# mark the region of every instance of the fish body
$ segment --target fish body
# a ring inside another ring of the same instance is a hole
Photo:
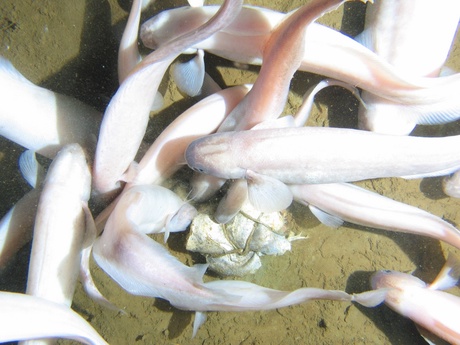
[[[393,136],[349,129],[300,127],[296,128],[265,129],[246,131],[218,133],[198,139],[190,144],[186,151],[185,157],[188,164],[192,169],[219,177],[230,179],[248,178],[248,171],[277,179],[287,184],[326,183],[354,181],[381,177],[412,176],[427,175],[454,171],[460,164],[460,136],[438,138],[410,137]]]
[[[78,143],[91,152],[95,149],[97,134],[101,120],[101,114],[89,106],[73,98],[40,87],[27,80],[6,58],[0,57],[0,92],[2,96],[2,106],[0,110],[0,135],[24,147],[53,159],[57,152],[66,144]]]
[[[343,2],[339,0],[331,1],[312,1],[286,16],[273,30],[263,48],[263,62],[258,76],[253,87],[245,97],[232,111],[220,127],[218,131],[241,130],[249,129],[263,121],[278,118],[282,112],[287,100],[291,79],[301,64],[305,49],[305,37],[307,27],[316,19],[325,13],[332,10]],[[277,83],[272,83],[275,79]]]
[[[419,77],[438,77],[441,69],[446,60],[457,30],[458,23],[460,19],[460,3],[455,0],[442,0],[442,7],[429,1],[407,0],[409,1],[384,0],[368,6],[364,31],[356,39],[393,66],[400,72],[410,76]],[[409,134],[417,124],[436,124],[454,121],[457,117],[456,112],[446,112],[441,116],[425,116],[416,108],[408,107],[403,103],[395,102],[364,91],[361,96],[365,106],[361,105],[359,111],[359,124],[360,128],[383,133],[405,135]],[[393,20],[397,16],[398,20]]]
[[[440,240],[460,249],[460,231],[443,219],[421,209],[391,199],[381,195],[348,183],[335,183],[331,184],[317,184],[289,185],[295,200],[309,207],[315,215],[319,216],[319,220],[329,225],[340,226],[345,221],[355,224],[375,228],[426,236]],[[332,222],[328,222],[329,217],[333,217]],[[339,221],[335,225],[333,221]],[[317,214],[319,210],[323,212]]]
[[[34,228],[34,231],[26,293],[70,306],[79,272],[81,253],[85,232],[87,203],[90,195],[91,177],[84,152],[78,144],[72,144],[66,146],[60,151],[51,165],[44,182],[38,205]]]
[[[138,150],[148,124],[150,110],[162,78],[167,69],[174,59],[193,44],[206,38],[227,25],[238,13],[242,5],[242,0],[228,0],[210,21],[194,32],[189,32],[167,43],[143,59],[125,79],[110,102],[104,114],[99,134],[93,170],[94,187],[100,194],[111,195],[119,189],[125,173],[133,161]]]
[[[170,232],[183,231],[190,223],[197,212],[195,208],[183,200],[169,189],[156,185],[138,185],[124,190],[114,211],[114,217],[118,218],[117,222],[123,223],[126,221],[139,232],[147,234],[159,233],[164,232],[167,240]],[[120,209],[125,211],[121,213]]]
[[[341,80],[388,98],[397,100],[409,90],[417,90],[431,83],[427,80],[421,80],[407,76],[397,70],[390,64],[373,52],[346,35],[318,23],[313,23],[306,28],[304,40],[305,50],[301,60],[299,70],[314,73]],[[264,48],[270,37],[275,27],[289,15],[265,8],[253,6],[244,6],[239,17],[224,29],[214,34],[209,38],[194,45],[194,49],[202,49],[222,57],[239,63],[261,65],[263,60]],[[217,6],[185,7],[164,11],[144,23],[141,27],[140,37],[146,47],[155,49],[164,42],[178,36],[184,32],[195,29],[213,15],[217,10]]]
[[[137,185],[159,183],[176,171],[183,165],[183,155],[188,144],[195,139],[214,132],[228,114],[248,92],[251,87],[243,85],[229,88],[218,92],[209,96],[188,109],[174,120],[157,138],[144,155],[135,169],[135,175],[130,181],[130,185]]]
[[[348,301],[352,298],[344,292],[310,288],[304,288],[289,292],[271,289],[243,281],[223,281],[203,282],[202,278],[208,265],[197,265],[190,267],[185,265],[169,253],[167,249],[145,234],[147,228],[151,222],[150,211],[155,203],[149,203],[149,207],[145,207],[145,203],[136,202],[132,203],[132,197],[137,198],[135,194],[125,193],[115,207],[107,222],[103,233],[96,241],[93,248],[93,255],[98,265],[129,293],[149,297],[163,298],[179,309],[197,311],[194,328],[194,334],[204,320],[203,312],[210,311],[236,311],[273,309],[294,304],[305,302],[312,299],[328,299]],[[157,200],[157,207],[161,208],[161,204],[165,202],[160,195],[153,193],[151,201]],[[181,228],[184,229],[188,224],[183,222]]]
[[[436,4],[426,0],[408,0],[403,2],[396,0],[382,0],[369,5],[366,10],[365,29],[356,39],[361,43],[401,71],[408,75],[437,77],[441,68],[445,62],[451,47],[457,28],[460,17],[460,3],[455,0],[444,0]],[[397,16],[399,20],[393,20]]]
[[[0,333],[0,342],[4,342],[52,337],[57,338],[66,338],[76,340],[85,344],[94,345],[107,345],[107,342],[93,329],[89,323],[67,306],[41,298],[17,293],[5,292],[0,292],[0,322],[2,325],[2,330]]]
[[[372,286],[376,289],[388,289],[385,299],[385,303],[392,309],[404,316],[412,320],[420,326],[439,337],[447,341],[452,344],[460,345],[460,327],[458,321],[457,316],[460,311],[460,299],[459,297],[446,292],[433,289],[428,285],[419,279],[413,276],[404,273],[392,271],[378,271],[372,278]]]

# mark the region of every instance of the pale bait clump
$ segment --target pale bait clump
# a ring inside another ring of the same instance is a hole
[[[293,229],[288,213],[284,212],[263,213],[253,208],[249,203],[245,203],[240,213],[238,213],[232,221],[226,224],[219,224],[215,222],[206,214],[199,214],[192,222],[186,248],[191,251],[198,252],[205,256],[210,269],[221,275],[230,275],[241,276],[255,273],[262,265],[260,257],[266,255],[282,255],[287,251],[291,251],[291,241],[307,238],[300,235],[296,235],[288,229]]]

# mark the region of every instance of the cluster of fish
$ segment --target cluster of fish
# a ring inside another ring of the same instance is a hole
[[[141,41],[154,51],[141,59],[137,45],[141,11],[147,1],[135,0],[120,45],[118,64],[120,85],[103,115],[75,99],[38,87],[26,79],[3,57],[0,61],[0,93],[5,97],[0,110],[0,135],[27,148],[19,162],[24,177],[34,187],[0,220],[0,264],[2,268],[19,248],[33,239],[26,294],[0,292],[0,341],[42,339],[43,343],[54,342],[51,338],[64,337],[90,344],[107,344],[90,325],[70,308],[78,276],[90,297],[109,308],[116,308],[96,289],[89,268],[91,252],[97,264],[126,291],[134,295],[166,299],[174,307],[195,312],[193,337],[206,319],[206,311],[242,311],[275,309],[317,299],[354,302],[370,308],[384,302],[391,308],[418,323],[427,339],[433,335],[455,344],[460,344],[460,326],[455,320],[460,308],[460,298],[443,291],[456,285],[460,277],[460,262],[450,255],[435,281],[429,285],[408,274],[383,270],[372,276],[372,291],[357,294],[314,288],[281,291],[238,280],[216,280],[203,282],[203,276],[216,256],[228,255],[232,262],[236,256],[278,254],[290,249],[290,240],[300,238],[273,233],[286,225],[280,215],[294,201],[304,205],[323,223],[338,228],[344,221],[370,227],[431,237],[460,249],[460,232],[453,225],[430,213],[350,184],[354,181],[388,177],[413,178],[452,175],[444,180],[444,192],[456,198],[459,194],[460,136],[436,138],[408,136],[417,124],[443,124],[460,118],[460,99],[456,94],[460,81],[460,73],[439,76],[453,40],[460,16],[460,2],[451,0],[436,13],[425,2],[381,0],[369,5],[364,32],[355,40],[314,21],[342,4],[343,0],[313,0],[289,14],[243,5],[242,0],[225,0],[220,7],[198,4],[164,11],[143,24],[140,30]],[[360,99],[359,129],[305,127],[316,92],[330,85],[344,86]],[[165,73],[178,56],[185,53],[197,55],[189,62],[175,65],[173,75],[182,93],[203,98],[175,119],[150,146],[142,142],[152,109],[161,108],[161,96],[157,91]],[[205,51],[241,64],[262,65],[255,84],[220,88],[202,68]],[[171,232],[185,231],[192,222],[194,250],[207,254],[211,247],[215,256],[207,256],[208,264],[185,265],[148,234],[164,233],[165,243]],[[282,116],[294,73],[300,69],[329,77],[307,93],[302,106],[294,116]],[[188,202],[161,184],[186,164],[194,171]],[[228,187],[212,218],[204,218],[192,204],[211,199],[227,181]],[[427,12],[429,17],[441,17],[439,35],[421,35],[423,43],[411,36],[425,27]],[[90,197],[106,208],[94,219],[88,204]],[[36,160],[35,152],[53,160],[46,174]],[[406,25],[402,35],[400,27],[386,25],[396,17]],[[214,240],[224,224],[227,242]],[[239,275],[227,265],[219,273]]]

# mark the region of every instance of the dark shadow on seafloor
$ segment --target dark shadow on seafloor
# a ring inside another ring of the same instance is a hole
[[[106,1],[87,1],[84,16],[83,31],[81,37],[79,54],[56,74],[46,79],[41,86],[76,98],[92,106],[100,111],[104,110],[110,99],[118,87],[117,64],[118,45],[125,23],[120,23],[112,28],[110,4]]]

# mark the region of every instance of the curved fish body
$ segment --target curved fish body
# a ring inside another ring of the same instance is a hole
[[[94,345],[107,345],[107,343],[91,326],[91,325],[69,307],[37,297],[17,293],[5,292],[0,292],[0,322],[2,326],[2,330],[0,333],[0,343],[21,340],[26,340],[48,338],[66,338],[75,340],[85,344]]]
[[[298,128],[264,129],[247,131],[218,133],[196,140],[187,148],[185,157],[188,164],[192,169],[219,177],[230,179],[248,178],[248,171],[273,178],[288,184],[347,182],[382,177],[406,177],[433,176],[439,174],[446,174],[457,169],[460,165],[460,136],[438,138],[410,137],[394,136],[350,129],[301,127]]]
[[[417,323],[418,325],[451,344],[460,344],[460,326],[458,322],[458,314],[460,311],[460,297],[451,294],[446,292],[437,290],[433,284],[428,285],[416,277],[404,273],[392,271],[380,271],[375,273],[371,280],[372,287],[375,289],[388,289],[384,302],[393,310]],[[458,275],[458,266],[456,269]]]
[[[334,225],[338,226],[345,221],[364,226],[393,231],[402,232],[425,236],[440,240],[460,249],[460,231],[443,219],[421,209],[391,199],[352,184],[342,183],[334,183],[332,184],[317,184],[291,185],[290,188],[296,201],[309,207],[319,220],[328,225]]]
[[[440,71],[446,60],[457,30],[458,23],[460,18],[460,2],[453,0],[444,0],[440,3],[414,0],[403,1],[391,0],[383,0],[367,6],[365,29],[356,39],[400,71],[410,76],[419,77],[438,77]],[[458,115],[452,112],[441,117],[423,117],[416,110],[399,103],[395,103],[364,91],[361,97],[366,106],[361,105],[359,111],[359,123],[361,128],[383,133],[405,135],[410,133],[417,124],[437,124],[453,121]],[[396,15],[398,20],[394,21]]]
[[[236,86],[218,92],[209,96],[191,107],[173,121],[158,137],[145,154],[139,163],[134,169],[134,177],[129,179],[129,185],[137,185],[159,183],[168,177],[180,168],[184,163],[183,156],[186,148],[193,140],[216,131],[219,126],[232,109],[240,102],[250,89],[250,86]]]
[[[314,23],[307,28],[304,43],[306,47],[299,70],[322,75],[349,83],[391,100],[405,102],[419,103],[424,101],[423,94],[425,88],[437,87],[437,83],[429,78],[412,78],[396,69],[390,64],[373,52],[347,36],[320,24]],[[283,20],[286,14],[258,7],[244,6],[241,15],[226,28],[214,34],[208,39],[200,42],[192,47],[196,49],[202,49],[227,59],[241,63],[261,65],[265,46],[273,29]],[[186,31],[194,29],[210,18],[217,9],[214,5],[195,8],[186,7],[165,11],[145,22],[142,26],[140,35],[144,45],[152,49]],[[436,98],[445,99],[441,92],[436,92]],[[457,83],[459,78],[455,78]]]
[[[208,37],[224,27],[236,17],[242,5],[242,0],[228,0],[221,6],[221,10],[198,30],[187,33],[165,44],[142,60],[123,82],[110,102],[104,114],[100,129],[93,170],[94,187],[100,194],[111,195],[119,189],[125,173],[133,161],[142,141],[148,123],[150,110],[162,78],[167,69],[177,56],[192,45]]]
[[[366,10],[365,29],[356,39],[379,56],[406,74],[416,76],[426,76],[437,77],[441,68],[445,62],[451,47],[457,28],[460,17],[460,3],[455,0],[443,0],[436,4],[426,0],[407,0],[402,2],[397,0],[382,0],[369,5]],[[395,16],[399,20],[394,20]]]
[[[166,188],[155,185],[138,185],[130,188],[123,192],[114,211],[117,214],[113,217],[119,217],[119,222],[123,223],[126,219],[133,228],[138,232],[149,234],[165,232],[165,242],[170,232],[183,231],[191,222],[197,212],[195,208],[184,201],[172,191]]]
[[[2,105],[0,109],[0,135],[24,147],[53,159],[57,152],[66,144],[77,143],[92,152],[95,148],[97,135],[101,119],[101,114],[89,106],[73,98],[47,90],[32,83],[16,70],[12,64],[4,58],[0,56],[0,93],[2,97]]]
[[[220,127],[218,131],[241,130],[249,129],[261,122],[278,118],[281,114],[287,101],[291,80],[294,74],[300,66],[305,49],[305,41],[306,29],[315,19],[339,6],[342,0],[330,0],[328,1],[312,1],[286,16],[273,30],[263,49],[263,62],[258,76],[253,87],[245,97],[228,116]]]
[[[8,262],[17,252],[21,248],[32,239],[32,235],[36,212],[41,190],[33,189],[21,198],[0,220],[0,271],[5,268]]]
[[[118,53],[118,73],[119,83],[121,84],[128,75],[141,60],[141,56],[138,49],[138,42],[137,44],[141,12],[143,5],[142,0],[133,0],[130,12],[120,43]]]
[[[169,253],[167,249],[145,234],[152,231],[147,230],[151,222],[151,210],[156,201],[158,207],[162,210],[163,198],[154,192],[146,208],[144,202],[135,202],[138,195],[127,192],[116,206],[107,222],[103,233],[96,241],[93,248],[93,254],[97,264],[121,286],[131,294],[166,299],[175,307],[185,310],[196,311],[194,334],[205,319],[203,312],[210,311],[232,311],[265,310],[278,308],[317,299],[327,299],[345,301],[351,301],[351,296],[342,291],[327,290],[312,288],[303,288],[290,292],[271,289],[247,282],[241,281],[215,281],[204,283],[202,277],[208,265],[197,265],[190,267],[185,265]],[[178,226],[176,230],[184,229],[188,224],[182,223],[181,227]]]

